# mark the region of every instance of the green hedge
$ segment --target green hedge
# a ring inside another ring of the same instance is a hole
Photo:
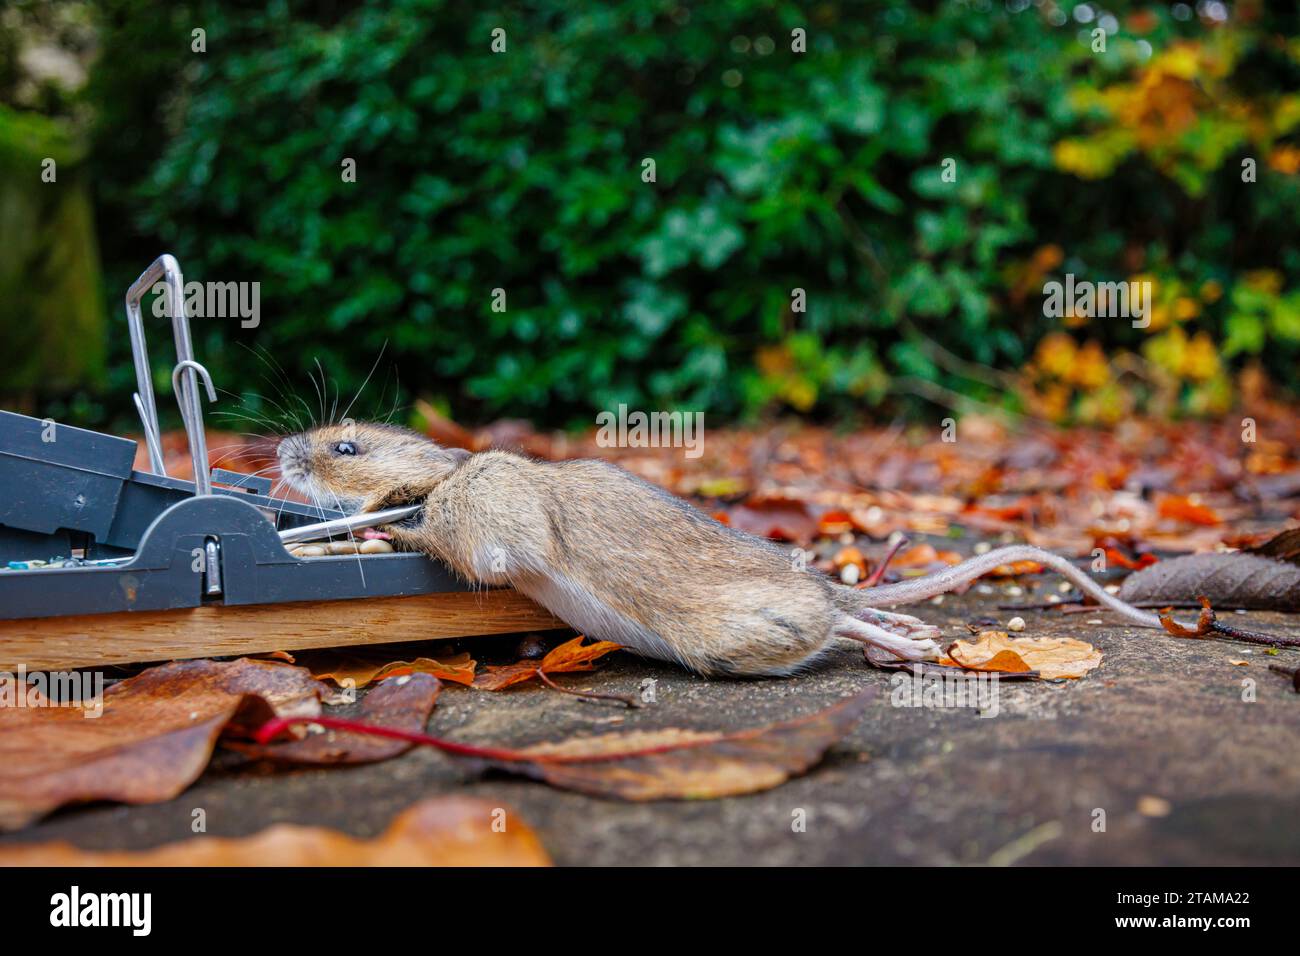
[[[96,157],[112,298],[160,250],[174,251],[192,279],[261,281],[262,326],[205,319],[196,331],[198,352],[226,389],[275,395],[258,349],[272,353],[301,392],[318,357],[347,399],[385,346],[383,367],[397,367],[402,399],[424,394],[465,420],[517,415],[555,423],[583,421],[613,404],[704,409],[715,421],[781,407],[840,416],[904,398],[916,376],[999,401],[994,381],[941,357],[937,346],[975,363],[1018,368],[1055,323],[1041,315],[1041,276],[1025,295],[1025,271],[1044,246],[1062,250],[1061,270],[1102,281],[1144,271],[1197,288],[1210,279],[1230,293],[1183,323],[1225,341],[1239,277],[1247,269],[1281,274],[1280,302],[1300,277],[1298,178],[1261,163],[1257,185],[1240,183],[1240,158],[1259,145],[1244,135],[1213,156],[1192,143],[1184,168],[1140,142],[1118,145],[1103,102],[1078,95],[1132,81],[1145,65],[1139,38],[1163,52],[1180,37],[1208,45],[1217,31],[1154,7],[1147,21],[1125,21],[1104,56],[1090,51],[1085,22],[1052,23],[1053,5],[978,3],[600,2],[538,0],[475,13],[473,4],[416,0],[383,3],[116,3],[105,10],[104,54],[92,88],[100,118]],[[1268,109],[1297,76],[1297,27],[1261,16],[1216,29],[1239,44],[1233,71],[1215,82]],[[1279,371],[1295,363],[1295,338],[1267,323],[1237,352],[1266,352]],[[1115,321],[1079,331],[1108,349],[1141,348],[1150,335]],[[115,383],[125,398],[131,383],[124,336],[117,336]],[[190,52],[192,29],[206,30],[206,53]],[[791,52],[794,29],[807,30],[807,53]],[[794,288],[806,290],[807,312],[790,310]],[[341,179],[344,158],[357,161],[357,182]],[[957,182],[940,177],[944,158],[956,159]],[[642,182],[643,159],[655,160],[657,182]],[[506,30],[506,52],[490,49],[496,27]],[[506,312],[490,309],[496,288],[506,289]]]

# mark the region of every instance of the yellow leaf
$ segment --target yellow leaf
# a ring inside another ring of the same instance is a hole
[[[1037,671],[1044,679],[1067,678],[1078,678],[1101,664],[1102,653],[1088,643],[1071,638],[1010,638],[1006,632],[984,631],[979,634],[974,642],[958,641],[949,649],[949,656],[958,664],[975,669],[991,669],[987,666],[995,661],[1004,665],[997,669],[1010,671],[1023,670],[1012,663],[1012,658],[1018,658],[1030,670]]]

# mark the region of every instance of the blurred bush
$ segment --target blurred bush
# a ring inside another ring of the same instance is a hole
[[[620,0],[593,5],[541,0],[488,12],[438,0],[394,0],[388,4],[110,0],[102,6],[102,53],[90,89],[99,124],[94,152],[112,299],[162,249],[177,253],[189,279],[262,282],[262,326],[244,331],[236,319],[196,321],[197,351],[227,389],[275,395],[261,350],[271,353],[301,392],[317,357],[348,400],[379,354],[399,371],[402,397],[418,394],[467,420],[509,415],[565,424],[617,403],[703,409],[715,420],[782,408],[837,417],[908,401],[917,381],[1058,418],[1114,420],[1146,400],[1170,413],[1217,410],[1232,400],[1231,368],[1254,354],[1289,379],[1300,340],[1300,82],[1298,14],[1271,12],[1258,2],[1144,7],[1118,17],[1088,4],[956,2],[882,4]],[[1150,278],[1161,307],[1147,331],[1123,319],[1045,318],[1042,284],[1067,272],[1095,281]],[[131,377],[124,336],[114,337],[116,391],[129,398]],[[807,53],[792,51],[794,30],[806,30]],[[506,311],[492,311],[493,289],[505,289]],[[356,160],[356,183],[342,179],[343,160]],[[1245,159],[1256,162],[1256,182],[1242,182]],[[492,51],[495,28],[505,29],[505,52]],[[249,394],[255,416],[277,411]],[[643,182],[644,160],[654,159],[656,181]],[[1025,370],[1013,383],[988,368]],[[1106,34],[1106,52],[1093,52],[1095,29]],[[207,52],[191,52],[199,28]]]

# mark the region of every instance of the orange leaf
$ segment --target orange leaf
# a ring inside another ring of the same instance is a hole
[[[534,678],[539,669],[548,674],[594,670],[594,660],[621,648],[614,642],[599,641],[583,646],[584,639],[581,635],[553,649],[540,661],[520,661],[513,664],[485,668],[474,680],[472,686],[478,689],[493,691],[500,690]]]
[[[427,799],[405,810],[377,839],[364,840],[324,828],[279,823],[251,836],[240,838],[200,837],[143,851],[86,851],[62,842],[0,847],[0,866],[220,867],[281,866],[550,866],[550,861],[534,832],[513,812],[509,813],[510,826],[497,832],[492,825],[500,816],[497,802],[455,796]]]
[[[1184,496],[1165,495],[1160,497],[1158,504],[1158,512],[1161,517],[1184,521],[1193,524],[1204,526],[1214,526],[1222,523],[1222,518],[1212,509],[1196,503]]]

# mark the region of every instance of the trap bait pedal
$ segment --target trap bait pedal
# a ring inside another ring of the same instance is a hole
[[[549,629],[565,625],[524,596],[510,589],[470,590],[441,565],[418,553],[396,553],[298,558],[285,545],[340,536],[407,516],[415,507],[355,516],[271,496],[270,479],[210,468],[202,420],[200,379],[212,401],[216,398],[209,373],[194,359],[178,262],[164,254],[127,290],[126,303],[138,389],[133,398],[141,419],[151,469],[135,471],[136,441],[0,410],[0,671],[52,669]],[[166,474],[140,305],[144,293],[162,280],[179,359],[171,377],[189,442],[194,482]]]

